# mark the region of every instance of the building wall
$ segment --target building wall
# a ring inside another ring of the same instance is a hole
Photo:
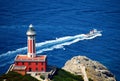
[[[26,70],[14,70],[12,71],[22,74],[20,75],[25,75],[26,74]]]
[[[47,64],[47,62],[24,62],[18,61],[20,62],[15,62],[15,65],[22,66],[20,65],[25,65],[27,68],[28,73],[29,71],[33,71],[34,72],[35,71],[46,72]]]

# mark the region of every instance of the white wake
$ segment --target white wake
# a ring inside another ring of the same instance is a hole
[[[82,40],[89,40],[99,36],[103,36],[101,35],[103,34],[100,33],[96,34],[90,37],[87,37],[86,34],[80,34],[73,36],[67,36],[59,38],[54,39],[56,40],[51,40],[39,43],[36,43],[36,50],[37,54],[43,53],[43,52],[47,51],[51,51],[55,49],[61,49],[65,50],[65,46],[67,46],[73,44]],[[20,48],[13,51],[9,51],[5,53],[1,54],[0,55],[1,62],[4,62],[5,60],[5,63],[0,65],[0,67],[4,67],[5,65],[13,63],[14,59],[14,57],[18,54],[22,54],[27,52],[27,47],[22,47],[24,48]],[[5,58],[6,57],[8,58]],[[5,59],[2,59],[3,58]]]
[[[60,49],[65,47],[63,46],[67,46],[80,41],[83,40],[89,40],[94,38],[98,36],[102,36],[102,34],[100,33],[93,36],[89,37],[88,36],[87,38],[85,34],[80,34],[73,36],[67,36],[55,39],[56,40],[51,40],[39,43],[36,43],[36,47],[37,55],[39,53],[43,53],[45,51],[51,51],[55,49]],[[22,47],[24,48],[20,48],[13,51],[9,51],[0,55],[0,57],[8,55],[17,54],[21,54],[23,52],[27,51],[27,47]]]

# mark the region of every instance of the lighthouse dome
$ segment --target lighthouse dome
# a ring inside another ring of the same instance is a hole
[[[29,27],[28,31],[25,33],[29,36],[30,35],[36,35],[36,33],[34,29],[32,24],[30,24]]]

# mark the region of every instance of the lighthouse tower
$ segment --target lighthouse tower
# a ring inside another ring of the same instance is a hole
[[[23,75],[27,74],[25,73],[29,74],[33,73],[38,74],[45,72],[46,72],[47,68],[47,55],[43,55],[39,54],[41,55],[36,55],[35,44],[35,39],[36,33],[34,29],[32,24],[30,25],[29,26],[27,33],[26,31],[27,39],[28,48],[28,52],[25,56],[25,54],[19,54],[15,57],[15,61],[13,62],[15,62],[13,66],[13,71],[20,73]]]
[[[28,39],[27,37],[28,43],[28,54],[27,52],[28,57],[34,58],[35,57],[36,57],[35,42],[35,39],[36,33],[34,29],[32,24],[30,24],[29,27],[28,31],[26,32]]]

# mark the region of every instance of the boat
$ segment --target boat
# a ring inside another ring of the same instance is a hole
[[[101,34],[102,31],[98,31],[97,29],[95,29],[91,30],[88,34],[84,34],[87,36],[85,37],[90,37],[96,35],[97,34]]]

